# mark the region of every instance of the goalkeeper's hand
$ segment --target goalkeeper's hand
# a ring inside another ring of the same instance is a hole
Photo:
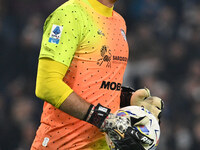
[[[141,150],[145,150],[142,144],[148,145],[152,145],[152,144],[154,141],[148,137],[141,133],[141,132],[136,130],[131,127],[128,127],[127,131],[122,135],[117,132],[114,131],[108,132],[108,137],[110,137],[106,139],[111,144],[110,146],[111,150]],[[109,141],[111,140],[112,142]]]
[[[145,88],[146,89],[140,89],[134,92],[131,97],[130,104],[130,105],[139,106],[143,107],[150,111],[157,119],[159,121],[160,121],[161,113],[164,107],[164,102],[158,97],[151,96],[150,93],[149,89]]]
[[[120,150],[128,150],[133,148],[133,146],[137,150],[144,150],[141,144],[147,144],[151,145],[153,142],[153,140],[147,137],[138,131],[137,131],[131,126],[144,125],[149,122],[149,119],[145,116],[139,118],[135,117],[135,118],[129,116],[123,117],[110,113],[110,109],[102,106],[99,103],[96,107],[92,105],[88,111],[88,113],[85,118],[85,120],[93,125],[97,126],[100,130],[107,133],[113,142],[116,148]]]
[[[147,124],[149,121],[149,119],[145,116],[138,118],[139,117],[134,117],[134,118],[129,116],[121,117],[117,116],[113,114],[109,114],[109,115],[105,120],[102,127],[100,127],[104,130],[106,130],[106,132],[108,135],[108,136],[114,145],[112,149],[115,150],[132,150],[134,147],[134,150],[145,150],[142,145],[143,144],[145,144],[152,145],[154,141],[148,137],[133,128],[132,126],[143,125]]]

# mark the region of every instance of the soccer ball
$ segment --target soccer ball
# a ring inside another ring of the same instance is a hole
[[[149,122],[145,125],[141,126],[136,126],[132,127],[139,131],[143,134],[150,138],[154,140],[153,144],[149,146],[150,145],[141,145],[143,146],[145,150],[155,150],[157,147],[159,142],[160,132],[160,127],[158,122],[156,118],[146,109],[142,107],[136,106],[130,106],[119,109],[117,112],[114,113],[118,116],[122,116],[127,117],[125,116],[142,117],[147,116],[149,118]],[[106,133],[106,141],[111,150],[115,150],[115,146],[112,141]],[[132,149],[134,150],[134,148]]]

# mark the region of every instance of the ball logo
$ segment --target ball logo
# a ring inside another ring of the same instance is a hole
[[[123,111],[119,110],[117,114],[117,116],[126,116],[131,115],[135,116],[137,115],[129,111],[125,111],[121,110]]]
[[[137,126],[136,128],[135,126],[136,130],[137,130],[146,135],[149,135],[149,131],[146,126]]]

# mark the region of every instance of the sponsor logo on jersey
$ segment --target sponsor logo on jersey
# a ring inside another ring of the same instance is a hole
[[[108,81],[103,81],[100,88],[101,89],[114,90],[112,91],[116,90],[114,91],[120,91],[121,89],[121,83],[112,82]]]
[[[111,62],[112,56],[111,51],[108,47],[104,45],[104,47],[103,45],[100,51],[101,55],[102,58],[98,59],[97,61],[97,65],[102,66],[103,63],[106,63],[106,67],[111,68]]]
[[[128,57],[118,56],[113,56],[112,59],[113,60],[112,63],[119,64],[127,64],[128,60]]]
[[[122,29],[121,28],[121,33],[125,41],[127,41],[126,35],[124,30]]]
[[[63,28],[64,27],[53,24],[50,35],[49,40],[50,43],[59,44],[59,43],[61,36]]]
[[[113,56],[113,60],[121,61],[126,62],[128,61],[128,58],[127,57],[117,56]]]

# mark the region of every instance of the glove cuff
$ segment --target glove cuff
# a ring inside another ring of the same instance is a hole
[[[96,107],[93,105],[92,104],[88,110],[87,114],[84,119],[84,121],[85,121],[99,128],[101,127],[104,121],[110,113],[111,109],[108,108],[103,106],[100,104],[99,103]]]
[[[129,87],[121,87],[120,103],[120,108],[127,107],[125,106],[130,106],[130,102],[132,94],[135,90],[133,88]]]

